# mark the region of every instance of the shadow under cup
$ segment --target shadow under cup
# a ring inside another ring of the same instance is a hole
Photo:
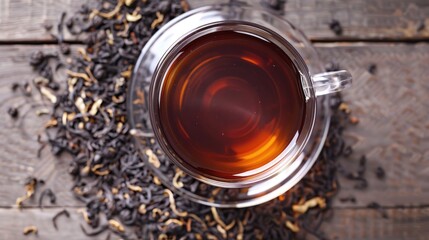
[[[162,57],[155,71],[149,93],[149,113],[156,140],[168,158],[188,174],[210,185],[229,188],[246,187],[270,178],[298,157],[306,143],[314,125],[316,104],[313,86],[307,67],[297,51],[284,38],[267,28],[252,23],[236,21],[224,21],[203,26],[183,36]]]

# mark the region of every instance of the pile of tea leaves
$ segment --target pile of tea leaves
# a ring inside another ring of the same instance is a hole
[[[331,97],[332,119],[329,134],[324,148],[312,170],[292,189],[274,200],[259,206],[242,209],[218,209],[198,204],[176,195],[160,183],[159,179],[153,176],[141,158],[133,140],[127,119],[126,104],[127,91],[134,65],[142,49],[153,34],[168,21],[189,9],[188,4],[182,0],[104,0],[96,2],[93,6],[83,5],[79,11],[69,18],[64,13],[57,27],[58,33],[59,53],[55,54],[38,51],[32,54],[30,63],[39,75],[33,82],[35,88],[52,107],[44,136],[40,140],[41,144],[49,145],[56,156],[67,154],[72,156],[69,172],[74,182],[73,195],[87,205],[81,212],[83,217],[81,228],[87,236],[95,236],[107,231],[126,239],[295,239],[311,234],[320,239],[324,239],[323,233],[319,232],[319,227],[330,211],[331,200],[339,188],[337,177],[337,159],[345,154],[346,147],[342,135],[344,129],[350,122],[350,116],[339,95]],[[83,47],[77,47],[78,54],[69,56],[70,48],[64,40],[64,30],[83,39]],[[33,193],[36,180],[32,179],[30,193],[20,199],[19,206]],[[66,77],[55,77],[57,71],[65,71]],[[52,197],[53,193],[46,192],[46,196]],[[58,216],[67,214],[63,210]]]

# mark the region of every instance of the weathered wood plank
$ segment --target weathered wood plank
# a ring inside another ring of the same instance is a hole
[[[339,45],[332,44],[317,48],[325,61],[337,61],[342,68],[349,69],[354,77],[354,87],[344,93],[345,100],[349,102],[354,115],[360,118],[359,125],[350,127],[345,133],[348,141],[355,149],[355,153],[349,158],[341,160],[343,164],[357,169],[358,161],[361,155],[366,154],[368,160],[366,176],[369,182],[369,189],[362,191],[357,191],[353,188],[354,184],[346,180],[341,181],[343,188],[339,196],[356,195],[359,206],[365,206],[369,203],[375,201],[388,206],[392,206],[404,204],[427,204],[429,197],[429,137],[429,110],[428,98],[429,86],[429,69],[426,65],[429,61],[429,45],[425,44],[413,45],[395,45],[383,44],[361,45]],[[382,181],[376,179],[374,171],[379,166],[383,167],[387,173],[386,179]],[[368,67],[376,63],[376,70],[374,76],[368,72]],[[337,202],[337,206],[342,206]]]
[[[59,217],[56,222],[59,230],[55,229],[52,222],[52,218],[63,209],[61,208],[50,208],[41,210],[37,209],[28,209],[24,210],[10,209],[0,209],[0,230],[2,233],[2,239],[47,239],[45,240],[54,239],[59,239],[76,240],[89,239],[80,229],[80,223],[84,223],[82,215],[78,213],[77,208],[67,208],[67,210],[70,214],[70,218],[63,216]],[[38,235],[30,234],[26,236],[23,235],[23,229],[28,226],[36,226],[38,229]],[[95,240],[100,239],[106,239],[107,233],[104,233],[96,237],[90,238]]]
[[[428,163],[429,151],[429,126],[426,121],[429,117],[427,95],[429,91],[429,68],[425,67],[429,60],[429,45],[379,44],[329,45],[318,45],[318,50],[326,61],[336,60],[343,67],[351,71],[355,79],[354,88],[343,93],[355,115],[360,118],[360,125],[352,126],[346,133],[348,142],[355,147],[355,153],[348,159],[341,160],[352,168],[357,166],[358,158],[365,153],[368,158],[368,170],[366,174],[369,182],[369,188],[364,191],[355,191],[352,183],[342,179],[343,187],[339,197],[354,195],[358,201],[356,206],[364,207],[369,203],[375,201],[385,206],[429,204],[429,167]],[[0,113],[0,135],[9,137],[0,138],[0,185],[5,186],[0,189],[0,206],[11,206],[24,190],[22,184],[26,177],[31,175],[47,179],[46,187],[50,187],[59,193],[58,204],[62,206],[74,206],[81,203],[74,200],[70,192],[71,181],[66,169],[68,164],[66,159],[57,160],[50,156],[49,150],[45,149],[42,159],[36,159],[36,153],[39,145],[36,141],[36,135],[41,129],[46,119],[38,117],[32,112],[22,119],[22,128],[5,113],[10,105],[14,106],[23,102],[23,98],[11,99],[14,95],[10,90],[11,83],[31,81],[34,76],[27,62],[31,51],[42,48],[52,52],[55,47],[29,46],[0,46],[0,61],[3,65],[0,69]],[[388,173],[385,181],[377,180],[373,171],[378,166],[384,167]],[[369,64],[377,63],[376,75],[372,75],[366,70]],[[355,205],[335,202],[335,206],[340,207],[353,206]]]
[[[44,26],[50,23],[53,27],[52,29],[55,34],[56,30],[56,25],[60,18],[62,12],[66,11],[72,13],[78,10],[82,4],[90,1],[84,0],[77,1],[71,0],[39,0],[35,1],[29,0],[2,0],[0,3],[0,41],[10,42],[11,41],[17,41],[38,40],[43,41],[50,40],[54,40],[50,33],[45,30]],[[75,39],[68,34],[65,36],[70,40]]]
[[[313,40],[365,39],[418,39],[429,38],[429,2],[425,0],[337,0],[321,1],[309,0],[305,1],[297,0],[288,0],[285,9],[286,18],[300,28]],[[37,1],[23,0],[1,0],[0,5],[0,41],[32,41],[37,40],[41,41],[52,40],[51,35],[44,30],[43,25],[48,23],[55,25],[63,11],[71,13],[77,10],[83,3],[92,1],[84,0],[77,1],[69,0],[41,0]],[[343,36],[337,37],[329,28],[329,24],[334,19],[339,20],[344,29]],[[205,0],[190,0],[191,5],[200,6],[211,1]],[[66,38],[70,40],[76,39],[67,34]],[[418,31],[421,24],[428,26]],[[250,0],[258,2],[260,0]]]
[[[367,240],[404,240],[406,239],[421,240],[427,239],[429,235],[429,209],[410,208],[412,209],[389,209],[386,211],[388,218],[386,219],[381,216],[380,212],[369,209],[335,209],[333,219],[322,224],[322,229],[326,234],[328,239]]]
[[[328,238],[329,239],[366,240],[398,240],[406,239],[421,240],[426,239],[429,234],[429,208],[417,209],[389,209],[385,212],[389,215],[387,219],[381,217],[380,213],[374,210],[366,209],[335,209],[333,218],[323,223],[322,228]],[[28,209],[21,211],[14,209],[0,209],[0,230],[2,233],[2,239],[23,239],[22,231],[26,226],[35,225],[39,231],[38,236],[30,235],[24,239],[62,239],[75,240],[87,239],[80,229],[79,224],[83,222],[82,216],[78,213],[76,208],[66,208],[70,213],[70,218],[60,217],[57,222],[59,230],[55,230],[52,224],[52,217],[57,213],[63,209],[59,208],[51,208],[42,210],[36,209]],[[97,237],[90,239],[106,239],[107,232]],[[310,235],[307,239],[312,239]]]

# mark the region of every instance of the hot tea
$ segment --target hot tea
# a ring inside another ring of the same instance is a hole
[[[174,152],[188,169],[193,169],[200,173],[222,179],[238,179],[252,176],[270,167],[275,159],[290,146],[294,146],[303,126],[305,111],[305,100],[298,71],[290,57],[279,47],[269,40],[246,32],[226,30],[209,33],[195,39],[182,47],[165,74],[159,101],[159,119],[161,130],[166,140]]]

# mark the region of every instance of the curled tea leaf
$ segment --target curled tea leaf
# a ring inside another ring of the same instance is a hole
[[[293,223],[290,221],[286,221],[285,226],[293,232],[297,233],[298,231],[299,233],[300,229],[298,225],[294,223]]]
[[[167,195],[169,197],[170,207],[173,212],[174,213],[178,216],[182,217],[186,217],[188,214],[188,213],[184,211],[185,212],[179,212],[176,207],[175,201],[173,193],[169,189],[165,189],[164,191],[164,195]]]
[[[184,224],[184,223],[176,219],[170,219],[166,221],[165,224],[166,225],[175,224],[181,226],[185,225]]]
[[[140,14],[131,14],[127,13],[126,16],[126,20],[129,22],[135,22],[139,21],[142,17],[142,15]]]
[[[132,191],[137,192],[141,192],[144,190],[139,186],[129,184],[127,187]]]
[[[134,0],[125,0],[125,4],[128,8],[129,7],[136,1]]]
[[[86,112],[86,106],[83,99],[80,97],[78,97],[75,102],[75,105],[81,114],[85,114]]]
[[[323,209],[324,208],[326,208],[326,200],[323,198],[320,197],[316,197],[309,200],[302,204],[296,204],[292,206],[293,211],[301,214],[305,213],[310,208],[312,208],[318,206]]]
[[[111,19],[117,14],[120,12],[121,8],[124,4],[124,0],[119,0],[117,4],[114,9],[110,12],[104,13],[105,12],[101,12],[96,9],[93,11],[92,15],[97,15],[107,19]]]
[[[33,226],[28,226],[24,228],[23,233],[25,235],[29,235],[30,233],[34,233],[36,236],[38,233],[38,229],[37,227],[32,225]]]
[[[47,98],[53,103],[56,103],[57,101],[57,97],[49,90],[48,89],[48,88],[42,86],[41,88],[40,86],[40,90],[42,94],[43,95]]]
[[[221,227],[226,228],[226,224],[223,222],[218,213],[216,208],[215,207],[211,207],[211,211],[215,221],[221,226]]]
[[[110,227],[119,232],[125,232],[125,230],[123,226],[119,221],[112,219],[108,221]]]
[[[90,82],[91,80],[87,74],[83,73],[74,72],[69,70],[66,70],[66,72],[70,77],[81,78],[85,80],[86,81]]]
[[[176,173],[173,179],[173,186],[177,188],[182,188],[184,186],[182,182],[179,181],[179,178],[184,176],[184,172],[182,170],[178,169],[176,169]]]
[[[226,239],[227,237],[227,232],[222,226],[218,225],[217,225],[216,229],[220,232],[218,233],[221,233],[223,239]]]
[[[138,209],[138,212],[143,215],[147,213],[146,206],[145,204],[141,204]]]
[[[81,47],[77,49],[78,53],[81,55],[84,60],[88,62],[92,62],[92,60],[89,56],[87,52],[84,48]]]
[[[83,217],[86,223],[90,224],[91,222],[91,220],[89,219],[87,211],[84,209],[78,209],[77,212],[82,214]]]
[[[99,169],[103,168],[105,166],[101,164],[98,164],[94,166],[91,170],[94,174],[101,176],[104,176],[109,174],[109,170],[100,171]]]
[[[151,149],[147,149],[145,152],[146,156],[147,155],[149,163],[150,163],[156,167],[157,168],[159,168],[161,164],[158,158],[153,152]]]
[[[95,116],[99,110],[100,106],[102,105],[103,101],[102,99],[99,99],[95,101],[92,105],[90,111],[89,109],[89,114],[93,116]]]
[[[154,29],[160,24],[164,21],[164,15],[159,12],[156,12],[156,14],[157,18],[153,21],[151,25],[151,29]]]

